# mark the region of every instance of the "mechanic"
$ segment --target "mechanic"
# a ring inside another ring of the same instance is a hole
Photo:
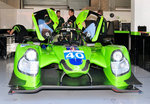
[[[25,36],[28,36],[28,33],[26,29],[23,25],[18,24],[14,26],[13,27],[12,29],[7,31],[10,35],[13,35],[14,33],[15,37],[15,42],[18,43],[22,43],[24,39]]]
[[[47,27],[47,29],[49,29],[50,31],[53,32],[52,28],[53,29],[53,24],[54,24],[53,21],[50,18],[48,14],[45,14],[45,16],[44,16],[44,21],[40,19],[38,20],[38,22],[40,26],[44,26],[44,27]],[[49,8],[55,12],[55,9],[54,8]],[[45,25],[48,25],[48,26]],[[49,27],[51,27],[49,28]],[[45,24],[46,23],[46,24]],[[49,26],[49,27],[48,27]]]
[[[102,17],[103,15],[103,10],[98,10],[97,13],[101,15]]]
[[[46,35],[45,33],[49,32],[52,33],[53,32],[53,24],[54,24],[53,21],[51,19],[48,14],[46,14],[44,15],[44,19],[40,19],[38,20],[39,30],[40,30],[40,32],[42,35]],[[51,8],[54,11],[54,9],[53,8]],[[48,35],[48,34],[47,35]]]
[[[74,15],[74,9],[69,9],[69,16],[70,16],[67,22],[73,27],[74,27],[74,23],[76,19],[76,17]]]
[[[44,20],[47,25],[52,29],[53,29],[53,24],[54,24],[48,15],[45,15]]]
[[[59,24],[58,27],[62,27],[63,26],[65,21],[64,22],[64,18],[60,16],[60,10],[57,10],[56,13],[59,20]]]

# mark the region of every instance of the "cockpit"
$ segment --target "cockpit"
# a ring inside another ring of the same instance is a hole
[[[59,28],[57,27],[59,23],[57,16],[54,11],[50,9],[46,9],[46,10],[39,11],[34,13],[32,17],[38,38],[40,41],[44,41],[48,39],[50,43],[57,45],[78,45],[76,46],[84,45],[85,42],[87,42],[86,39],[89,39],[91,43],[92,42],[96,42],[100,36],[101,34],[102,36],[105,32],[105,22],[103,16],[101,16],[94,12],[87,10],[81,12],[78,16],[75,22],[75,25],[72,29],[71,25],[70,28],[67,23],[66,26]]]
[[[58,33],[53,34],[53,42],[52,40],[53,44],[58,45],[63,45],[68,46],[66,45],[70,46],[68,45],[78,46],[83,45],[84,41],[83,43],[83,35],[80,31],[79,33],[80,30],[77,30],[73,28],[60,28],[62,29],[58,30]]]

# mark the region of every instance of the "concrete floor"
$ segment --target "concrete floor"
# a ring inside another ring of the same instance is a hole
[[[143,87],[139,88],[144,92],[142,94],[134,93],[116,93],[110,90],[92,90],[76,91],[78,90],[68,91],[65,90],[61,91],[42,91],[38,93],[34,94],[20,94],[8,95],[9,88],[8,85],[9,79],[10,81],[11,74],[13,70],[13,58],[11,59],[4,60],[0,59],[0,104],[43,104],[68,104],[66,103],[73,104],[97,104],[150,104],[150,72],[148,72],[138,67],[132,66],[134,68],[132,68],[134,72],[136,77],[143,83]]]

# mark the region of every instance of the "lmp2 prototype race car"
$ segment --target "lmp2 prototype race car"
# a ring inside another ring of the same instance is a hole
[[[48,90],[53,89],[57,90],[66,89],[64,90],[73,89],[71,90],[80,89],[110,89],[116,92],[137,92],[141,91],[135,87],[141,85],[141,84],[134,76],[131,70],[131,64],[129,55],[128,51],[125,46],[113,45],[102,45],[98,40],[99,36],[106,33],[106,25],[104,17],[94,12],[87,10],[82,11],[78,16],[73,26],[66,23],[63,27],[57,28],[59,21],[54,11],[50,9],[46,9],[33,13],[32,18],[34,23],[35,29],[37,36],[40,41],[40,45],[36,45],[33,41],[28,41],[24,43],[18,45],[16,50],[14,62],[14,70],[11,79],[9,83],[10,89],[9,93],[32,93],[37,92],[44,89]],[[52,25],[51,29],[44,20],[45,15],[48,15],[50,21],[51,20]],[[92,30],[88,27],[92,26]]]

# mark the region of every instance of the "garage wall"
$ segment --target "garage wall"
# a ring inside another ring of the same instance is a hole
[[[32,19],[31,17],[32,13],[40,9],[33,9],[35,10],[30,9],[30,10],[25,9],[19,10],[21,9],[17,10],[17,23],[19,23],[24,25],[28,28],[32,28],[33,26]],[[123,23],[127,23],[131,22],[131,12],[118,12],[114,11],[108,12],[110,11],[104,11],[104,17],[108,20],[110,21],[117,20],[121,21]],[[61,10],[61,15],[65,20],[66,21],[67,21],[69,17],[68,12],[68,10]],[[75,16],[77,17],[78,15],[81,11],[77,10],[79,11],[75,11]],[[110,18],[110,13],[114,13],[114,17],[112,18]]]
[[[30,6],[30,8],[41,7],[41,5],[44,9],[44,6],[48,8],[51,7],[55,8],[58,9],[56,8],[60,9],[58,8],[63,9],[67,9],[69,5],[70,9],[71,8],[78,10],[83,8],[89,6],[89,0],[24,0],[24,6],[25,8],[29,8]]]
[[[12,28],[13,25],[16,24],[17,18],[17,10],[13,9],[0,9],[0,28],[3,29]]]
[[[126,10],[130,11],[131,7],[131,0],[90,0],[91,2],[91,8],[90,9],[92,10],[96,10],[101,9],[105,11],[110,11],[120,10],[124,10],[128,11]]]
[[[34,28],[31,26],[33,25],[32,22],[32,13],[35,11],[32,9],[17,9],[17,19],[16,23],[18,24],[22,24],[23,25],[28,29]]]
[[[14,9],[12,6],[8,5],[2,1],[0,0],[0,9]]]
[[[5,3],[1,1],[0,2],[0,28],[2,29],[3,27],[3,29],[7,28],[11,28],[13,25],[14,24],[16,23],[17,18],[16,17],[17,13],[16,9],[15,9],[11,6],[10,6]]]
[[[24,5],[67,5],[67,1],[69,0],[24,0]]]
[[[131,7],[131,0],[109,0],[109,10],[116,10],[118,8],[130,9]]]
[[[20,8],[20,0],[0,0],[1,1],[6,4],[3,5],[10,5],[12,7],[18,9],[16,8]],[[2,9],[4,9],[3,7]]]
[[[0,28],[10,28],[14,25],[17,24],[21,24],[25,26],[25,27],[29,29],[29,28],[33,28],[32,17],[32,13],[38,10],[36,9],[0,9]],[[114,11],[114,12],[113,11],[109,12],[110,11],[104,11],[104,17],[108,20],[112,21],[118,19],[116,20],[120,20],[120,21],[125,23],[126,22],[131,22],[131,12],[118,12]],[[66,22],[69,17],[68,14],[68,10],[61,10],[61,16],[64,17],[64,18]],[[77,17],[80,12],[81,11],[75,11],[75,16]],[[114,13],[115,16],[112,18],[109,17],[110,13],[113,13]]]
[[[105,11],[104,14],[104,18],[105,16],[106,20],[113,21],[114,20],[118,20],[122,22],[123,23],[131,23],[131,12],[127,12],[123,11],[122,12],[116,11]],[[114,13],[114,17],[112,18],[110,17],[110,13]]]
[[[131,0],[115,0],[115,6],[117,8],[131,8]],[[113,1],[114,1],[114,0],[113,0]]]
[[[150,8],[149,3],[150,5],[150,0],[142,0],[142,3],[141,0],[132,0],[132,10],[131,8],[132,12],[132,21],[133,19],[132,24],[132,31],[137,31],[138,29],[137,28],[139,25],[144,26],[144,25],[147,26],[147,31],[150,32]]]
[[[84,8],[88,6],[89,6],[89,0],[68,0],[68,3],[69,7],[77,10]]]

